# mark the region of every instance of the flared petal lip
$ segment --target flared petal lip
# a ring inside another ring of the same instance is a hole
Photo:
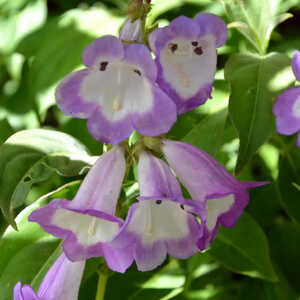
[[[218,232],[220,225],[227,227],[233,227],[236,223],[239,218],[242,214],[249,201],[249,194],[245,189],[241,189],[241,191],[239,192],[217,193],[207,196],[205,200],[205,204],[209,199],[222,198],[234,194],[235,199],[229,210],[218,215],[217,218],[216,223],[212,230],[209,230],[206,225],[206,219],[203,223],[203,227],[202,236],[199,236],[197,243],[198,248],[202,251],[206,249],[212,243],[216,236]]]
[[[131,119],[131,115],[126,115],[123,119],[116,121],[109,121],[102,113],[100,108],[96,108],[93,114],[88,120],[87,125],[89,131],[94,138],[104,143],[108,144],[117,145],[122,141],[128,138],[134,130]]]
[[[198,39],[205,35],[209,34],[213,35],[216,41],[216,46],[217,48],[221,46],[226,42],[228,33],[226,25],[224,21],[219,17],[215,15],[207,13],[200,13],[193,19],[184,16],[180,16],[174,19],[168,26],[161,28],[156,29],[155,31],[151,33],[149,39],[152,50],[153,50],[157,56],[163,48],[164,49],[169,42],[179,37],[188,40]]]
[[[209,33],[213,34],[216,40],[216,47],[218,48],[224,45],[226,42],[228,35],[227,25],[226,24],[223,20],[223,19],[213,14],[207,13],[199,13],[194,19],[202,28],[202,32],[207,33]]]
[[[148,271],[153,269],[162,264],[168,254],[176,258],[185,259],[198,252],[196,244],[198,238],[202,236],[203,231],[202,227],[196,220],[194,216],[188,214],[188,219],[190,231],[188,235],[183,238],[179,239],[167,239],[156,241],[149,247],[153,247],[152,248],[159,244],[164,245],[163,247],[166,252],[162,260],[158,261],[153,265],[149,268],[144,266],[145,267],[138,266],[139,271]],[[131,221],[134,213],[137,208],[139,203],[134,203],[130,208],[126,219],[118,234],[110,244],[115,248],[120,248],[129,247],[131,245],[134,258],[136,259],[137,255],[136,251],[140,251],[136,249],[144,249],[148,248],[147,245],[143,245],[141,236],[138,234],[127,230],[127,227]],[[186,249],[188,240],[193,240],[195,247],[190,246],[191,249]],[[153,202],[153,197],[139,197],[141,201],[148,201],[152,199]],[[168,198],[161,197],[156,200],[168,201],[175,201]],[[176,246],[171,247],[175,242]],[[168,248],[173,248],[169,252]],[[186,203],[183,198],[183,203]],[[174,250],[174,247],[179,249]]]
[[[101,246],[103,242],[96,243],[92,245],[88,246],[84,246],[80,244],[77,238],[75,233],[70,230],[64,229],[52,224],[52,218],[56,210],[61,208],[88,215],[102,219],[112,222],[118,223],[120,228],[124,221],[121,219],[103,212],[89,209],[74,209],[70,207],[71,202],[63,199],[55,199],[48,205],[36,210],[32,212],[28,219],[30,221],[39,223],[42,228],[47,232],[57,237],[65,239],[62,246],[66,255],[71,261],[75,261],[82,260],[97,256],[102,256],[103,254]],[[77,254],[69,249],[79,249]],[[116,235],[119,233],[117,231]]]
[[[124,55],[124,48],[121,40],[111,35],[106,35],[95,40],[86,47],[83,52],[82,59],[84,66],[91,67],[97,63],[100,58],[103,60],[119,60],[123,59]]]
[[[173,100],[177,107],[177,115],[183,114],[205,103],[208,99],[212,98],[213,82],[207,83],[200,87],[197,93],[193,96],[187,99],[182,99],[170,83],[167,82],[164,78],[162,66],[160,62],[160,56],[156,56],[156,61],[158,69],[158,77],[157,81],[162,88],[170,97]]]
[[[293,115],[293,106],[295,102],[300,98],[300,87],[293,87],[286,90],[278,96],[275,103],[273,107],[273,114],[275,115],[276,123],[276,129],[280,134],[289,135],[293,134],[300,131],[300,119]]]
[[[151,34],[150,39],[152,45],[153,51],[154,49],[156,55],[159,55],[162,49],[166,47],[169,42],[179,37],[188,40],[193,40],[198,38],[202,36],[198,24],[193,20],[187,17],[183,16],[179,16],[172,21],[168,26],[161,28],[155,33],[155,32]]]

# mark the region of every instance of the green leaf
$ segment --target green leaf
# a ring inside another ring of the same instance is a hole
[[[42,282],[48,271],[55,262],[59,257],[62,253],[62,248],[60,243],[51,255],[42,266],[41,268],[34,278],[32,279],[31,284],[30,284],[35,291],[38,291],[39,287]]]
[[[281,0],[266,0],[262,1],[256,0],[222,0],[224,5],[225,11],[230,21],[232,22],[230,27],[234,27],[248,39],[260,54],[265,54],[271,37],[272,32],[276,26],[283,22],[287,19],[293,16],[290,14],[280,14]]]
[[[295,185],[300,185],[300,157],[299,148],[297,148],[295,144],[295,140],[294,139],[290,145],[290,147],[284,143],[284,138],[278,137],[281,142],[281,150],[282,154],[279,161],[279,175],[277,180],[280,194],[280,201],[283,206],[290,217],[296,222],[300,225],[300,193],[298,189]]]
[[[95,160],[88,155],[83,145],[69,135],[55,131],[39,129],[33,129],[31,130],[21,131],[13,135],[0,147],[0,187],[1,191],[0,198],[0,205],[3,213],[9,223],[15,225],[11,209],[18,206],[24,202],[32,185],[46,180],[55,172],[64,176],[73,176],[80,175],[84,168],[92,164]]]
[[[14,133],[14,131],[13,129],[7,120],[8,119],[2,119],[4,120],[0,120],[0,145],[5,142],[5,141],[8,137]]]
[[[48,234],[36,223],[30,223],[27,219],[29,215],[33,210],[38,208],[47,203],[47,199],[43,198],[23,210],[16,219],[20,231],[16,231],[11,227],[8,228],[4,234],[0,243],[0,288],[1,300],[12,300],[13,286],[19,281],[29,284],[47,260],[53,251],[57,248],[59,241],[55,238]]]
[[[209,114],[196,125],[194,125],[192,129],[188,132],[182,140],[195,146],[198,147],[216,157],[217,152],[218,152],[221,145],[227,114],[227,108],[220,111],[213,114]]]
[[[272,53],[266,56],[259,56],[248,54],[235,54],[231,56],[225,67],[225,77],[231,87],[231,91],[229,105],[229,112],[240,139],[240,143],[239,154],[235,173],[239,173],[256,152],[260,146],[264,144],[275,132],[275,119],[272,113],[272,107],[276,96],[290,85],[294,80],[290,65],[290,59],[284,54]]]
[[[271,253],[274,263],[276,263],[279,269],[286,280],[289,284],[299,295],[300,291],[299,281],[300,275],[299,247],[300,241],[300,229],[299,225],[289,222],[285,220],[281,220],[270,229],[269,236]],[[288,297],[287,297],[281,299],[293,299]]]
[[[284,300],[282,299],[296,300],[298,299],[295,293],[289,288],[287,284],[283,282],[277,283],[273,283],[257,280],[251,279],[245,284],[243,286],[239,295],[238,300],[254,300],[252,299],[261,300]]]
[[[232,271],[253,277],[261,278],[266,280],[273,281],[277,281],[277,276],[272,266],[269,254],[268,242],[264,233],[258,224],[245,212],[240,218],[234,227],[230,228],[220,228],[219,234],[218,234],[216,239],[207,251],[207,253],[215,258],[219,262]]]
[[[60,80],[66,75],[81,66],[81,58],[83,50],[91,41],[100,36],[106,34],[116,34],[124,18],[114,16],[103,8],[97,8],[95,7],[88,10],[80,9],[70,10],[63,15],[50,21],[39,31],[34,33],[30,36],[22,41],[17,50],[28,57],[35,56],[29,74],[29,82],[35,82],[29,86],[29,99],[34,99],[39,111],[42,116],[50,106],[55,104],[55,98],[54,94],[55,88]]]

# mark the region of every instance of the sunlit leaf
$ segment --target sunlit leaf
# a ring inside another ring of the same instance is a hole
[[[29,214],[34,210],[47,203],[47,199],[42,199],[36,202],[21,212],[16,219],[16,222],[20,231],[15,231],[12,227],[8,227],[0,242],[0,250],[1,254],[0,259],[0,289],[1,299],[6,300],[11,300],[14,286],[18,281],[22,281],[24,283],[30,283],[51,254],[56,248],[59,241],[45,232],[37,223],[29,223],[27,219]]]
[[[231,228],[221,228],[217,237],[207,252],[226,267],[235,272],[250,276],[251,277],[256,277],[271,281],[276,281],[277,277],[272,265],[269,254],[268,242],[264,233],[258,224],[246,213],[244,213],[237,222],[235,226]]]
[[[93,163],[94,159],[89,156],[82,144],[70,136],[62,133],[48,130],[37,129],[18,132],[9,138],[0,148],[0,187],[1,191],[0,198],[0,203],[3,214],[12,225],[14,225],[13,217],[11,209],[20,205],[24,202],[32,184],[48,180],[54,171],[63,176],[73,176],[80,175],[84,167]]]
[[[229,112],[234,125],[238,132],[240,140],[240,144],[238,160],[235,172],[239,173],[259,148],[263,144],[275,133],[275,119],[272,110],[273,103],[277,95],[291,84],[294,80],[290,65],[290,60],[285,54],[272,53],[263,57],[249,54],[235,54],[231,56],[225,68],[225,79],[230,83],[231,91],[229,105]]]

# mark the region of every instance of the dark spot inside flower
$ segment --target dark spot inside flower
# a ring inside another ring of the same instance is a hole
[[[178,47],[178,45],[174,43],[170,43],[168,46],[168,47],[173,54],[177,49]]]
[[[27,182],[31,181],[31,177],[30,176],[26,176],[23,181],[26,182]]]
[[[191,43],[194,47],[198,46],[198,42],[196,41],[192,41]]]
[[[184,205],[182,204],[180,205],[181,209],[185,210],[184,209]]]
[[[137,69],[135,69],[134,72],[138,74],[140,76],[141,76],[141,72]]]
[[[105,71],[108,64],[108,62],[101,62],[100,65],[99,70],[101,71]]]
[[[156,200],[156,204],[161,204],[162,202],[162,200]]]
[[[198,47],[194,49],[194,53],[197,55],[202,55],[203,53],[203,51],[201,47]]]

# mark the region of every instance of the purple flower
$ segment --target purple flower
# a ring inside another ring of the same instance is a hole
[[[136,19],[133,23],[130,18],[127,18],[121,29],[120,34],[120,39],[125,41],[129,41],[142,42],[142,24],[141,19]]]
[[[37,294],[33,290],[30,285],[26,285],[22,286],[21,282],[17,283],[14,289],[14,300],[74,300],[78,299],[78,293],[83,272],[85,264],[85,261],[77,262],[70,262],[63,253],[56,261],[52,267],[50,268],[43,281],[41,285]]]
[[[146,271],[151,270],[162,264],[168,254],[173,257],[184,259],[189,257],[197,252],[196,242],[201,232],[201,228],[195,217],[190,212],[198,211],[198,207],[191,205],[189,200],[183,200],[180,187],[176,179],[167,165],[161,160],[146,152],[142,152],[139,157],[138,172],[138,178],[140,189],[140,194],[139,201],[131,206],[126,220],[119,234],[114,241],[115,247],[126,247],[131,245],[132,250],[137,266],[140,271]]]
[[[215,159],[205,152],[197,148],[185,143],[168,140],[164,140],[162,149],[169,164],[176,174],[182,183],[187,189],[193,200],[202,203],[206,208],[206,217],[204,221],[204,234],[198,238],[198,247],[202,250],[208,247],[215,237],[218,231],[219,225],[227,227],[233,226],[242,213],[249,200],[247,189],[257,187],[266,184],[266,182],[241,182],[229,174]]]
[[[120,227],[123,223],[122,220],[114,216],[117,203],[125,171],[126,166],[123,149],[117,146],[100,157],[89,172],[72,202],[61,199],[54,200],[48,205],[34,211],[29,217],[30,221],[38,222],[42,226],[44,230],[58,237],[65,239],[62,245],[66,256],[72,261],[85,260],[91,257],[95,257],[104,256],[109,267],[114,270],[124,272],[132,262],[133,258],[127,249],[116,250],[111,247],[110,242],[118,232]]]
[[[85,48],[83,55],[83,63],[87,68],[70,74],[62,80],[56,91],[57,104],[64,113],[75,117],[88,119],[88,129],[95,138],[105,143],[116,144],[129,137],[134,130],[146,136],[156,136],[168,131],[176,120],[176,107],[169,97],[155,84],[157,76],[157,69],[149,51],[145,45],[139,44],[124,45],[118,38],[111,36],[105,36],[96,40]]]
[[[275,116],[276,120],[276,126],[277,130],[280,134],[287,135],[291,135],[298,132],[297,146],[300,147],[300,93],[300,87],[294,87],[288,89],[279,95],[273,107],[273,112]],[[300,51],[295,51],[292,61],[292,68],[295,76],[298,81],[300,81]]]
[[[156,61],[158,68],[158,85],[176,102],[178,113],[181,114],[193,109],[202,104],[211,96],[212,86],[216,69],[217,55],[216,49],[224,44],[227,38],[227,30],[226,25],[222,19],[212,14],[201,13],[196,16],[194,20],[183,16],[176,18],[167,26],[156,30],[150,35],[149,40],[152,49],[156,56]]]

